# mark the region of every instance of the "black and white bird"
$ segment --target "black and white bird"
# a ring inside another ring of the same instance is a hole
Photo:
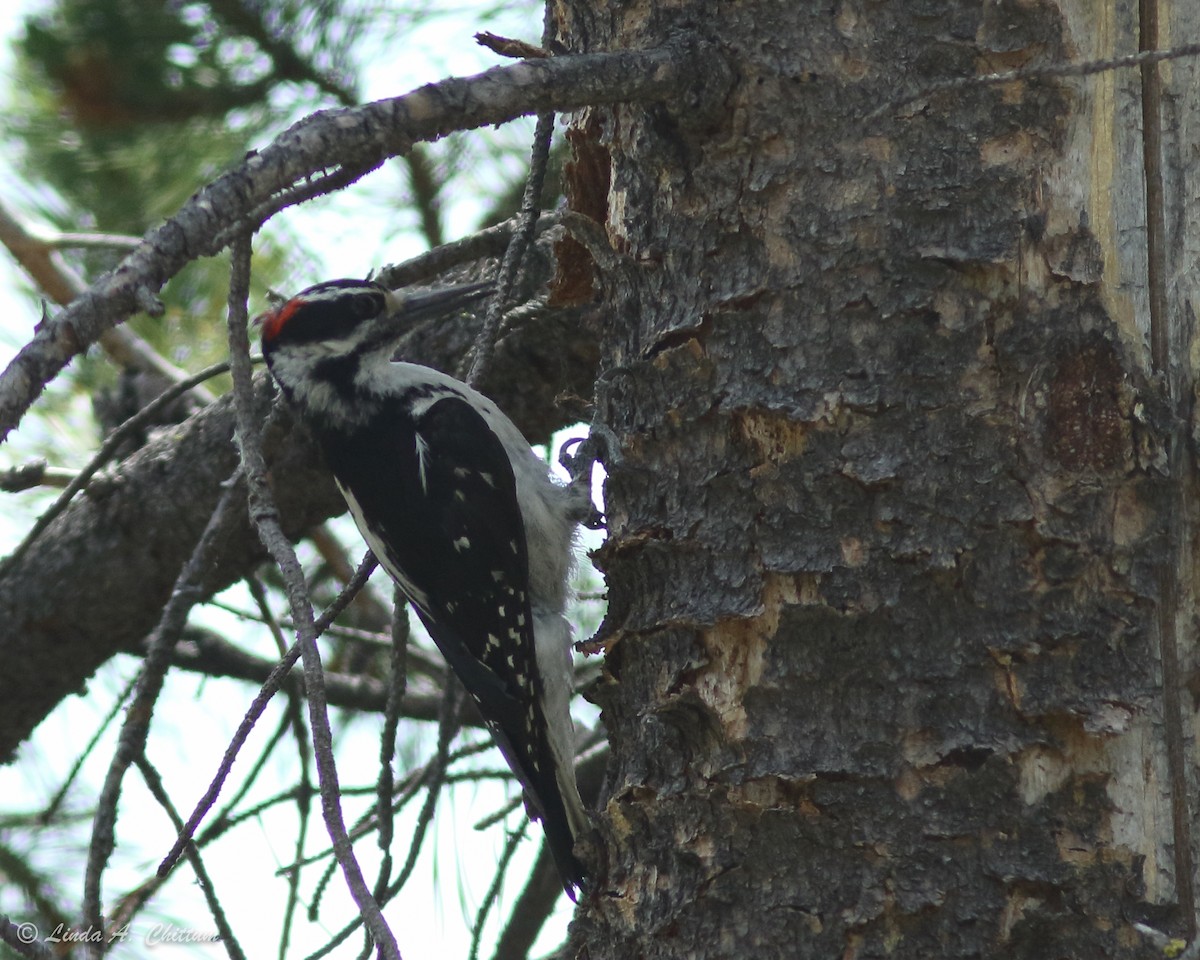
[[[574,732],[568,705],[572,690],[571,631],[565,617],[576,525],[588,505],[570,488],[555,482],[515,425],[492,401],[459,380],[427,367],[392,359],[397,340],[418,320],[447,313],[486,296],[491,284],[471,284],[422,293],[392,292],[372,281],[343,279],[314,285],[261,317],[263,354],[283,393],[317,439],[363,538],[415,609],[436,644],[473,699],[524,791],[531,816],[540,819],[566,891],[574,897],[585,882],[585,869],[573,851],[576,840],[589,826],[574,774]]]

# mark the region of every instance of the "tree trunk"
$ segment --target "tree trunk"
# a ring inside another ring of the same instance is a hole
[[[1058,0],[630,4],[611,0],[562,0],[559,34],[573,52],[656,46],[681,27],[709,35],[736,77],[719,113],[621,107],[590,110],[573,121],[572,205],[602,222],[620,262],[602,271],[612,318],[603,352],[597,415],[617,433],[624,457],[607,482],[610,539],[599,557],[608,579],[607,683],[600,696],[614,751],[601,817],[601,879],[576,929],[591,957],[1161,957],[1135,923],[1193,936],[1194,703],[1180,682],[1194,667],[1196,477],[1190,456],[1196,216],[1192,215],[1200,92],[1195,61],[1074,78],[970,85],[886,106],[941,81],[1054,62],[1101,58],[1200,38],[1195,5],[1163,3],[1157,37],[1136,4]]]

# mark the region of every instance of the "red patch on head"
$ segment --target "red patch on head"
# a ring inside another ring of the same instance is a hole
[[[261,339],[265,342],[274,340],[287,322],[294,314],[302,302],[295,298],[286,302],[280,306],[260,316],[257,321],[262,327]]]

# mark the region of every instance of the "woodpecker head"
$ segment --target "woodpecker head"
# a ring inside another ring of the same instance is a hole
[[[328,281],[310,287],[255,320],[262,326],[262,348],[266,363],[287,397],[309,414],[348,419],[375,391],[376,382],[367,371],[391,359],[397,340],[418,321],[451,312],[487,295],[494,286],[489,282],[460,285],[428,291],[391,291],[369,280],[341,279]]]
[[[390,350],[392,344],[418,321],[455,310],[486,295],[493,287],[489,282],[460,285],[427,291],[393,292],[371,280],[339,279],[320,283],[310,287],[258,318],[262,328],[262,345],[269,364],[273,355],[282,350],[301,350],[316,356],[328,357],[355,354],[360,356],[380,350]]]

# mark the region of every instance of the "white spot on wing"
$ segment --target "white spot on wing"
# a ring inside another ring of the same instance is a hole
[[[420,432],[414,433],[416,451],[418,460],[418,471],[421,488],[424,493],[428,494],[427,481],[427,463],[429,452],[429,448],[427,442]]]

